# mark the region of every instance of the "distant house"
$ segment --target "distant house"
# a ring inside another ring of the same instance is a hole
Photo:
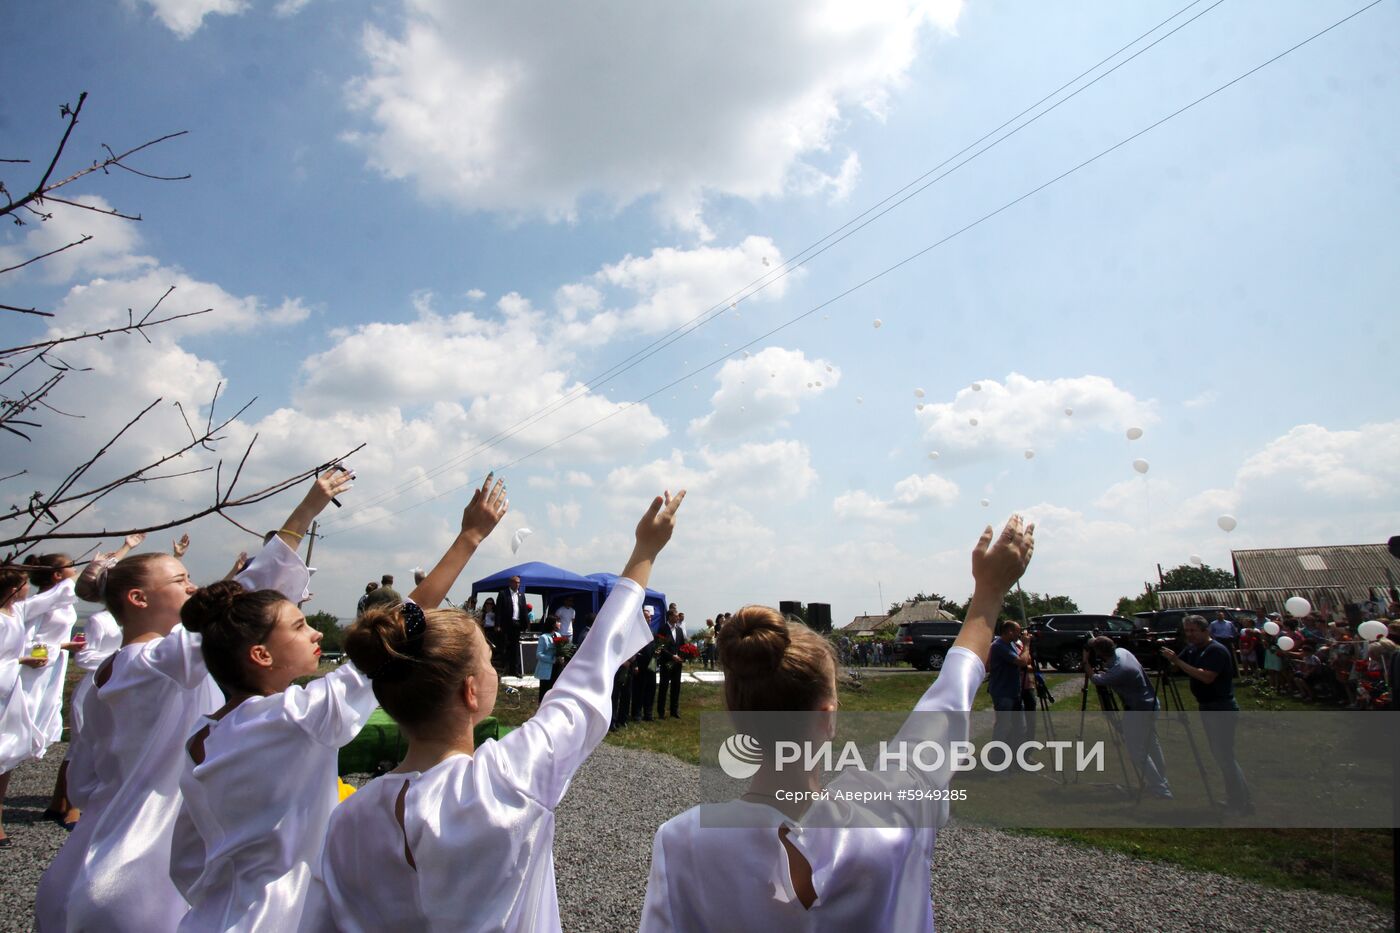
[[[1237,584],[1236,588],[1209,590],[1163,591],[1158,594],[1163,608],[1189,608],[1197,606],[1222,605],[1282,612],[1284,600],[1300,595],[1321,611],[1336,611],[1346,604],[1363,602],[1386,593],[1400,582],[1400,561],[1390,554],[1386,544],[1359,545],[1233,550],[1232,558]]]
[[[863,615],[855,617],[852,621],[842,628],[842,633],[852,637],[878,634],[895,631],[900,624],[927,621],[958,621],[955,616],[941,608],[941,602],[936,600],[908,602],[892,615]]]

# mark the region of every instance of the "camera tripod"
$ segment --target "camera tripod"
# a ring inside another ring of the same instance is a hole
[[[1116,752],[1123,777],[1123,784],[1102,785],[1117,788],[1130,789],[1134,782],[1128,772],[1125,744],[1119,707],[1116,696],[1112,690],[1095,684],[1101,709],[1108,724],[1111,741]],[[1081,714],[1078,741],[1082,741],[1085,733],[1089,688],[1091,682],[1092,668],[1086,663],[1081,691]],[[1144,782],[1136,762],[1133,762],[1133,771],[1137,781],[1135,799],[1140,801]],[[1078,782],[1078,771],[1074,777]]]
[[[1172,678],[1172,665],[1164,661],[1159,670],[1155,687],[1161,718],[1166,720],[1170,710],[1175,709],[1175,720],[1181,723],[1201,779],[1202,786],[1212,807],[1218,804],[1210,784],[1205,766],[1193,734],[1178,685]]]

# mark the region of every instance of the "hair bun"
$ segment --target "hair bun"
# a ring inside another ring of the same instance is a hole
[[[790,643],[791,637],[786,621],[771,608],[749,605],[731,617],[722,629],[718,639],[723,667],[741,677],[759,677],[777,670]]]
[[[403,615],[397,605],[366,608],[345,635],[345,653],[359,670],[368,674],[383,669],[385,665],[402,656],[407,636]]]
[[[185,602],[180,611],[181,620],[187,630],[197,633],[216,620],[226,618],[232,610],[235,599],[246,592],[240,583],[233,581],[220,581],[199,589]]]

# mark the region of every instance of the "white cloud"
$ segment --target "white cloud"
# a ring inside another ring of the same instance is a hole
[[[1372,502],[1392,495],[1400,485],[1400,420],[1386,423],[1362,425],[1358,430],[1332,430],[1313,424],[1296,426],[1245,461],[1237,473],[1237,485],[1258,498],[1271,498],[1276,493],[1294,490],[1318,498]]]
[[[207,15],[237,15],[249,8],[248,0],[143,0],[153,11],[156,17],[169,29],[182,39],[189,38],[200,28]],[[299,9],[307,0],[283,0],[284,5],[293,4]]]
[[[1214,405],[1218,399],[1218,393],[1213,390],[1208,390],[1182,402],[1183,407],[1190,409],[1209,407]]]
[[[768,237],[750,236],[733,248],[704,246],[693,249],[659,248],[646,257],[628,256],[601,269],[585,281],[562,286],[555,294],[556,307],[563,322],[556,339],[564,346],[602,343],[618,337],[667,331],[684,324],[723,303],[757,279],[777,268],[783,261],[780,251]],[[785,295],[790,277],[780,277],[738,306],[746,312],[755,303],[778,301]],[[609,304],[609,296],[615,296],[615,304]]]
[[[947,506],[958,500],[959,488],[956,483],[936,474],[912,474],[895,483],[892,499],[883,499],[872,495],[863,490],[857,490],[840,495],[833,502],[833,510],[839,519],[874,523],[905,524],[913,522],[917,517],[916,510],[927,505]]]
[[[849,191],[859,163],[850,153],[833,174],[822,170],[839,130],[856,114],[883,115],[930,30],[952,33],[962,0],[875,0],[865,2],[782,0],[754,5],[681,5],[654,16],[630,5],[480,5],[438,0],[407,0],[404,26],[394,35],[369,26],[362,41],[370,69],[349,87],[349,100],[366,118],[364,130],[351,136],[375,167],[390,177],[413,179],[425,197],[446,199],[466,209],[574,216],[581,199],[596,195],[617,206],[654,194],[673,220],[703,232],[698,209],[707,193],[752,198],[778,196],[789,190]]]
[[[666,459],[633,466],[618,467],[611,471],[604,485],[608,495],[630,500],[658,494],[663,489],[674,491],[683,488],[689,492],[770,501],[776,496],[788,501],[800,500],[810,493],[818,478],[811,465],[809,448],[797,440],[780,440],[768,443],[748,443],[726,450],[700,447],[690,463],[681,451],[674,449]]]
[[[762,428],[780,425],[799,410],[803,402],[819,396],[839,383],[842,370],[823,359],[809,360],[802,351],[769,346],[747,358],[731,359],[725,362],[715,377],[720,386],[711,398],[712,411],[690,422],[691,434],[710,437],[730,437]]]
[[[563,504],[547,503],[547,515],[551,525],[558,528],[572,528],[576,527],[581,516],[582,510],[580,504],[574,500]]]
[[[968,386],[958,391],[952,401],[927,404],[916,416],[927,440],[943,451],[987,451],[996,449],[1029,447],[1050,449],[1060,437],[1092,430],[1120,432],[1131,426],[1143,426],[1157,422],[1154,402],[1140,400],[1107,378],[1093,375],[1039,381],[1014,372],[1002,383],[989,379],[979,381],[980,391]]]

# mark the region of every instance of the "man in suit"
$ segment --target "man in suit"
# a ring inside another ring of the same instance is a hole
[[[509,579],[508,587],[498,593],[495,602],[495,621],[504,662],[504,673],[518,677],[522,675],[519,645],[521,634],[527,624],[528,614],[526,597],[521,588],[520,576],[514,576]]]
[[[682,670],[682,661],[679,650],[686,641],[680,613],[673,607],[668,613],[667,622],[658,629],[657,655],[659,663],[660,679],[656,705],[657,719],[665,719],[668,696],[670,716],[679,718],[679,699]]]
[[[631,717],[632,722],[643,721],[652,721],[652,705],[654,701],[656,689],[657,653],[658,639],[654,638],[635,654],[628,665],[632,675],[631,692]],[[654,611],[648,606],[642,610],[649,625]]]

